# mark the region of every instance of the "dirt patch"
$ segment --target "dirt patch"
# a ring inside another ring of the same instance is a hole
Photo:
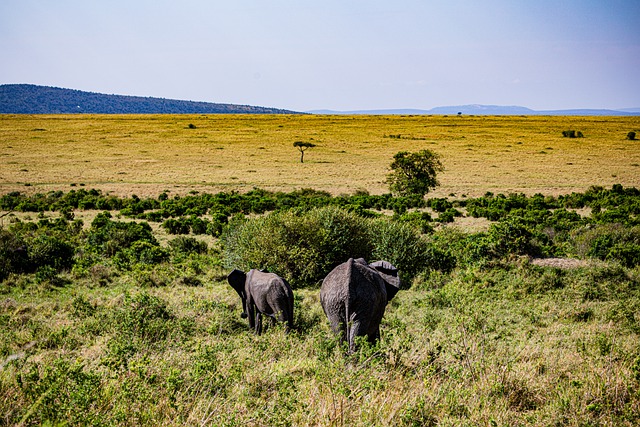
[[[538,266],[547,267],[551,267],[563,269],[573,269],[583,267],[589,265],[588,261],[579,259],[567,258],[536,258],[531,260],[531,263]]]

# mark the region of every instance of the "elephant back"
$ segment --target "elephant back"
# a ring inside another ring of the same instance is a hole
[[[321,303],[326,313],[339,313],[341,318],[346,317],[341,313],[354,313],[361,309],[377,309],[386,305],[387,301],[384,282],[378,273],[360,260],[350,259],[344,263],[337,266],[327,275],[323,281],[320,292]]]
[[[378,272],[367,265],[350,259],[346,264],[348,264],[349,278],[348,282],[349,286],[348,292],[349,298],[349,304],[353,311],[359,308],[366,309],[370,309],[376,311],[387,304],[387,299],[384,281]]]

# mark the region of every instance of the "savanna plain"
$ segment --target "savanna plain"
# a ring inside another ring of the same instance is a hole
[[[633,426],[640,422],[640,141],[627,138],[630,131],[640,133],[639,117],[206,115],[0,115],[0,425],[423,426]],[[331,268],[351,256],[389,260],[401,270],[404,287],[386,308],[379,343],[362,343],[352,355],[332,336],[319,301],[319,283]],[[232,268],[266,268],[288,278],[295,290],[295,329],[287,334],[280,325],[270,325],[262,335],[255,335],[240,316],[242,305],[225,278]],[[437,152],[444,167],[438,187],[424,198],[390,196],[385,179],[395,152],[425,150]],[[310,142],[302,163],[294,141]],[[563,136],[569,129],[581,132],[579,139]]]

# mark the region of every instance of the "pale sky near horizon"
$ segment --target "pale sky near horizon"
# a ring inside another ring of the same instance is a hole
[[[305,111],[316,109],[351,110],[409,108],[428,109],[439,106],[475,104],[517,105],[539,110],[583,108],[640,108],[640,0],[433,0],[315,0],[230,0],[226,1],[186,0],[0,0],[0,84],[26,83],[113,94],[263,106]]]

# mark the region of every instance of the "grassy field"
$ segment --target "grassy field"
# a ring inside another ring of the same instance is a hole
[[[434,258],[456,259],[448,269],[425,266],[388,306],[381,327],[381,341],[347,355],[330,333],[315,283],[295,289],[295,328],[292,334],[272,325],[261,337],[253,334],[240,316],[241,301],[226,281],[222,241],[209,235],[187,236],[207,244],[205,252],[190,251],[173,244],[180,239],[153,223],[152,233],[158,244],[138,240],[121,229],[95,225],[97,211],[68,212],[0,212],[0,261],[11,260],[27,247],[28,256],[42,267],[0,275],[0,381],[0,426],[115,426],[630,426],[640,423],[640,266],[588,258],[589,248],[614,249],[631,259],[640,244],[638,214],[625,212],[629,224],[581,223],[565,233],[568,252],[582,259],[546,264],[521,253],[489,254],[487,240],[518,248],[563,235],[561,220],[529,237],[513,220],[497,224],[484,218],[461,217],[452,225],[432,222],[435,230],[421,236]],[[394,152],[429,148],[440,154],[446,170],[434,195],[462,201],[486,192],[552,195],[584,191],[592,185],[640,187],[640,142],[625,140],[627,132],[640,130],[640,118],[530,117],[224,116],[0,116],[0,195],[15,191],[32,194],[56,190],[99,189],[118,196],[157,196],[166,189],[170,195],[258,188],[287,191],[308,187],[337,194],[366,190],[373,194],[388,192],[384,178]],[[316,143],[301,165],[294,140]],[[578,210],[584,218],[616,209],[595,205]],[[119,211],[112,211],[114,225],[132,221]],[[562,138],[562,130],[582,131],[584,138]],[[140,254],[165,254],[161,261],[147,262]],[[58,265],[48,258],[68,260]]]
[[[441,186],[433,195],[479,196],[487,191],[556,194],[582,191],[592,185],[640,186],[640,142],[625,140],[628,131],[640,131],[640,117],[592,117],[392,116],[263,116],[259,115],[217,116],[154,115],[124,116],[53,115],[49,116],[0,116],[0,193],[19,191],[30,193],[84,186],[119,195],[156,196],[165,189],[176,195],[191,191],[212,192],[232,189],[242,191],[258,188],[289,191],[301,188],[312,188],[337,194],[365,190],[375,195],[388,191],[384,180],[394,153],[403,150],[431,149],[440,155],[446,170],[441,176]],[[307,152],[305,164],[300,164],[298,151],[292,146],[295,141],[313,142],[317,146]],[[562,131],[571,129],[583,132],[584,138],[563,138]]]

